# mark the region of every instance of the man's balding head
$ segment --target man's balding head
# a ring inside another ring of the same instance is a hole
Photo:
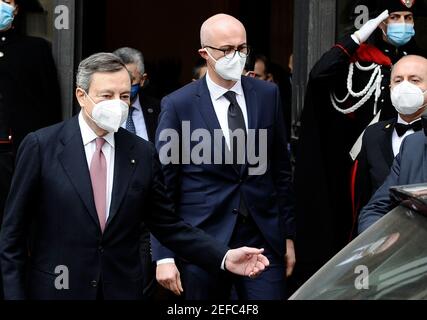
[[[409,55],[400,59],[393,67],[391,77],[391,86],[397,85],[400,81],[406,80],[413,83],[412,79],[422,79],[427,81],[427,59],[421,56],[413,55]]]
[[[227,41],[232,42],[237,38],[239,38],[239,43],[244,37],[244,42],[246,42],[246,32],[245,28],[241,22],[237,19],[229,15],[223,14],[218,14],[211,17],[205,21],[202,25],[200,33],[201,43],[201,47],[208,46],[215,46],[220,47],[224,45],[229,45],[234,43],[227,43]]]
[[[424,94],[424,101],[423,106],[416,111],[414,111],[408,107],[404,107],[407,103],[407,99],[401,96],[402,92],[399,94],[394,91],[395,95],[393,96],[393,93],[394,88],[401,84],[405,81],[420,88],[422,92],[427,92],[427,60],[423,57],[415,55],[410,55],[402,58],[394,65],[392,70],[390,87],[392,92],[391,95],[393,104],[396,109],[404,120],[409,123],[419,118],[426,110],[427,97]],[[406,102],[402,105],[399,103],[400,99]],[[393,97],[396,100],[396,102],[393,102]]]
[[[246,32],[245,28],[241,22],[232,16],[224,14],[218,14],[213,16],[204,22],[201,28],[200,34],[202,47],[199,51],[200,56],[207,61],[208,74],[215,83],[225,88],[231,88],[238,79],[240,79],[244,68],[249,49],[247,45]],[[220,71],[216,68],[221,59],[220,66]],[[235,57],[239,58],[236,61]]]

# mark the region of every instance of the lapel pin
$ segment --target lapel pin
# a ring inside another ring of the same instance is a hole
[[[384,128],[389,129],[391,125],[391,124],[389,124]]]
[[[136,160],[132,159],[131,162],[131,164],[135,164],[136,162]]]

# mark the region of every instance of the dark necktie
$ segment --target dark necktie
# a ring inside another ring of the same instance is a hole
[[[224,96],[230,103],[228,110],[228,127],[232,132],[238,129],[242,129],[246,135],[246,126],[244,118],[243,113],[237,101],[236,97],[236,93],[232,91],[229,91],[224,94]],[[240,173],[241,164],[238,164],[237,160],[238,155],[237,140],[235,140],[233,144],[233,148],[232,152],[233,158],[233,163],[236,167]],[[242,195],[240,197],[240,202],[238,211],[240,215],[246,218],[249,216],[249,212],[245,203],[244,203]],[[241,162],[245,159],[239,159],[239,163],[243,163]],[[246,151],[246,147],[244,150]],[[231,138],[230,143],[231,145]]]
[[[407,132],[407,131],[411,129],[415,131],[415,132],[419,131],[423,128],[421,120],[419,120],[407,125],[400,123],[396,123],[395,126],[396,132],[400,138],[401,137]]]
[[[135,107],[131,106],[129,108],[129,112],[128,117],[126,123],[126,129],[130,132],[136,134],[136,130],[135,125],[133,119],[133,112],[135,111]]]
[[[228,110],[228,126],[231,132],[233,132],[238,129],[242,129],[246,136],[246,127],[244,118],[243,113],[237,101],[236,97],[236,93],[232,91],[229,91],[224,94],[224,96],[230,103]],[[237,153],[238,149],[237,142],[238,142],[235,138],[234,140],[232,153],[233,157],[233,164],[237,165],[239,169],[241,165],[244,161],[244,159],[239,158],[239,161],[237,161],[239,155]],[[240,155],[241,157],[245,155]],[[231,138],[230,143],[231,145]]]

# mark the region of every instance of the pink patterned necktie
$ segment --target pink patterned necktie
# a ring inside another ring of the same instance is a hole
[[[107,169],[106,160],[105,156],[102,151],[102,147],[106,141],[102,138],[96,138],[96,150],[92,158],[90,166],[90,174],[95,204],[101,228],[103,233],[105,228],[106,222],[106,203],[107,181]]]

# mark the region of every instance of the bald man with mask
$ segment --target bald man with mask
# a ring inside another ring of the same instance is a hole
[[[363,137],[361,151],[357,159],[357,167],[355,183],[355,203],[357,204],[354,217],[356,221],[358,211],[365,206],[376,191],[384,182],[390,171],[394,158],[399,152],[401,144],[406,137],[422,129],[421,117],[426,110],[426,106],[423,102],[424,99],[415,92],[415,96],[419,97],[415,104],[407,98],[407,93],[412,96],[411,92],[420,90],[424,92],[427,88],[427,61],[424,57],[413,55],[409,55],[404,57],[397,62],[392,69],[390,86],[391,90],[391,101],[398,115],[390,120],[382,121],[372,125],[367,128]]]
[[[394,207],[389,195],[389,190],[391,186],[424,183],[427,181],[427,142],[425,132],[420,128],[419,132],[413,133],[417,128],[410,127],[398,140],[393,132],[392,142],[393,152],[396,152],[396,143],[401,143],[399,151],[394,161],[389,174],[382,185],[376,192],[370,201],[362,210],[359,217],[359,222],[358,231],[361,233],[377,221]],[[417,56],[407,56],[399,61],[393,68],[391,78],[391,99],[394,106],[399,113],[399,117],[396,125],[400,123],[406,125],[416,123],[425,112],[427,104],[427,59]],[[395,126],[396,136],[399,128]],[[403,142],[399,141],[403,138]]]
[[[175,202],[176,211],[186,222],[203,230],[223,243],[236,248],[240,243],[253,244],[265,248],[265,253],[271,263],[269,269],[256,279],[223,275],[213,276],[182,259],[153,239],[153,257],[157,262],[157,278],[161,285],[179,295],[191,300],[228,299],[233,285],[240,300],[281,299],[285,298],[285,278],[291,274],[295,263],[293,243],[294,231],[293,195],[291,181],[291,168],[286,146],[285,124],[283,120],[279,90],[274,84],[242,76],[242,72],[249,52],[245,28],[240,21],[229,15],[219,14],[208,19],[201,27],[201,48],[198,52],[207,62],[207,73],[205,77],[182,88],[163,99],[156,140],[156,146],[161,156],[164,147],[170,142],[164,141],[163,130],[172,129],[179,133],[179,140],[188,139],[181,128],[184,121],[189,122],[191,134],[200,129],[209,131],[212,137],[217,131],[223,134],[222,156],[228,151],[235,155],[235,141],[229,133],[239,131],[248,134],[252,129],[257,135],[262,128],[267,134],[266,146],[255,140],[251,146],[249,140],[245,147],[261,150],[265,147],[266,166],[264,171],[256,175],[250,173],[252,168],[247,159],[238,162],[233,156],[233,163],[184,163],[181,158],[179,163],[161,163],[169,195]],[[218,149],[213,143],[211,149],[213,156]],[[198,142],[188,141],[192,148]]]

